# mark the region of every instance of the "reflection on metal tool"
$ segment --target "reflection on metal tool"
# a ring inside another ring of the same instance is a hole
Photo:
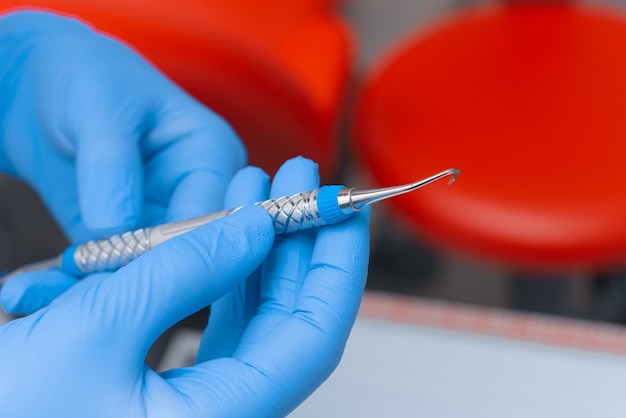
[[[277,234],[289,233],[320,226],[338,223],[348,218],[363,207],[378,201],[413,191],[444,177],[451,176],[448,183],[452,183],[459,173],[458,169],[452,168],[419,181],[405,185],[369,190],[361,190],[334,185],[326,186],[310,191],[256,203],[264,208],[272,218]],[[243,208],[239,207],[188,220],[139,229],[103,239],[84,242],[70,246],[58,257],[26,266],[5,277],[3,281],[20,272],[52,268],[60,268],[69,273],[79,277],[95,272],[115,270],[127,264],[145,252],[159,244],[214,220],[222,218]]]

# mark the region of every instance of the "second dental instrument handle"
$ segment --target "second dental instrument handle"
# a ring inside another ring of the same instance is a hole
[[[255,203],[264,208],[272,219],[277,234],[284,234],[319,226],[341,222],[363,207],[377,201],[409,192],[451,174],[450,183],[459,175],[459,170],[453,168],[444,171],[423,180],[405,185],[372,190],[358,190],[341,186],[323,186],[315,190]],[[129,263],[150,249],[161,243],[214,220],[230,215],[242,207],[239,207],[187,220],[139,229],[103,239],[89,241],[71,246],[62,253],[62,268],[78,277],[94,272],[115,270]]]

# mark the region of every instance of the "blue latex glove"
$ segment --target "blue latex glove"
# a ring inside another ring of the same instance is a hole
[[[253,366],[257,370],[234,375],[233,381],[239,381],[229,398],[234,402],[238,399],[248,399],[242,406],[241,414],[231,416],[284,416],[310,395],[332,372],[338,364],[357,313],[366,280],[369,248],[369,226],[370,209],[366,207],[346,222],[333,226],[277,237],[273,249],[261,268],[232,292],[212,304],[208,327],[204,334],[198,355],[198,362],[213,361],[226,364],[233,361]],[[270,197],[274,198],[319,187],[318,167],[309,160],[298,158],[287,162],[276,175],[271,188]],[[237,194],[227,193],[226,205],[231,207],[266,199],[267,178],[249,168],[235,178]],[[255,183],[260,185],[255,188],[250,186]]]
[[[281,417],[293,409],[327,378],[338,363],[357,312],[366,280],[369,214],[367,210],[338,225],[277,238],[268,257],[274,234],[268,215],[258,206],[250,206],[231,216],[209,224],[158,246],[116,273],[92,275],[40,311],[0,327],[0,412],[11,418],[33,417]],[[156,374],[142,363],[148,349],[158,335],[181,318],[218,299],[213,306],[209,325],[196,366]],[[312,162],[298,158],[287,163],[275,177],[271,194],[307,190],[318,179]],[[266,197],[267,175],[250,167],[234,178],[228,203],[240,203]],[[224,337],[227,344],[219,344],[213,339]],[[230,321],[232,330],[220,326]],[[268,256],[261,270],[256,266]]]
[[[202,308],[231,289],[255,269],[267,254],[272,244],[274,234],[270,219],[263,209],[253,206],[160,245],[116,273],[92,275],[57,299],[47,307],[0,327],[0,415],[14,418],[29,417],[185,417],[236,416],[236,405],[224,405],[225,394],[239,389],[230,381],[239,370],[220,370],[219,365],[208,363],[177,371],[174,376],[161,376],[146,367],[143,362],[148,349],[158,335],[186,316]],[[234,416],[223,412],[227,409],[235,410]]]
[[[36,190],[70,240],[79,241],[101,237],[143,226],[188,218],[216,211],[222,207],[225,190],[232,177],[246,162],[246,152],[241,142],[228,124],[186,94],[129,48],[75,20],[41,12],[22,12],[9,13],[0,19],[0,170],[25,180]],[[29,313],[43,306],[74,283],[73,278],[54,272],[43,276],[39,274],[18,276],[3,290],[1,297],[4,308],[13,313]]]

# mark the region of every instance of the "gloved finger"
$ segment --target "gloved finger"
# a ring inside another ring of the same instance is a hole
[[[155,95],[143,80],[147,79],[159,84],[164,84],[166,79],[133,51],[115,40],[93,34],[93,42],[98,48],[97,53],[85,47],[85,43],[77,42],[77,53],[85,53],[85,60],[75,64],[63,111],[67,122],[61,125],[75,148],[76,171],[79,205],[83,221],[88,229],[100,237],[136,228],[141,213],[144,194],[143,158],[139,141],[153,126],[157,105],[154,101]],[[126,70],[123,74],[109,71],[111,61],[123,62]],[[100,83],[101,79],[111,80],[107,85]]]
[[[205,307],[234,288],[257,267],[266,256],[273,242],[274,230],[270,219],[262,208],[252,205],[224,218],[207,224],[157,246],[101,282],[50,310],[48,315],[61,315],[65,318],[76,318],[72,332],[78,333],[95,344],[105,344],[112,350],[119,350],[119,355],[127,359],[131,355],[137,361],[142,362],[148,349],[160,334],[180,320]]]
[[[313,229],[288,236],[281,236],[277,241],[275,246],[263,267],[262,296],[261,312],[270,311],[277,311],[291,314],[298,293],[309,268],[312,249],[317,230]],[[318,167],[313,161],[302,157],[297,157],[286,162],[280,167],[273,181],[270,196],[276,198],[300,192],[313,190],[319,186],[320,181]]]
[[[24,272],[13,277],[4,283],[0,289],[0,302],[6,313],[17,315],[25,315],[30,314],[50,304],[54,299],[76,283],[77,279],[61,271],[62,270],[47,270]]]
[[[323,332],[334,344],[334,348],[341,347],[342,351],[357,314],[365,287],[368,270],[370,241],[369,226],[371,215],[371,207],[365,207],[351,219],[333,228],[323,228],[318,235],[311,261],[312,267],[298,297],[293,315],[313,328]]]
[[[315,229],[277,237],[273,248],[262,267],[261,293],[261,302],[257,314],[251,321],[242,338],[238,349],[244,349],[250,345],[253,345],[278,323],[293,312],[294,304],[303,282],[308,272],[311,254],[317,230]],[[319,186],[319,174],[317,164],[306,158],[298,157],[287,161],[281,166],[274,178],[270,194],[272,198],[276,198],[300,192],[312,190]]]
[[[87,228],[97,236],[101,237],[136,228],[142,211],[143,193],[143,165],[136,136],[119,128],[115,122],[94,116],[81,134],[82,139],[77,151],[76,163],[79,204],[82,218]]]
[[[264,374],[266,389],[284,382],[291,382],[291,387],[285,397],[285,405],[290,411],[307,397],[329,376],[339,363],[358,310],[366,282],[369,251],[369,225],[370,211],[368,207],[346,222],[319,230],[311,262],[312,267],[299,293],[292,316],[275,327],[268,335],[246,351],[237,352],[237,359]]]
[[[199,364],[191,368],[176,370],[166,374],[169,383],[185,396],[196,409],[208,416],[286,416],[321,384],[332,373],[340,358],[358,310],[366,280],[369,248],[369,210],[365,209],[350,219],[335,226],[320,228],[314,249],[311,270],[299,293],[293,315],[285,318],[253,346],[238,352],[235,358],[223,358]],[[215,382],[224,390],[216,391]]]
[[[93,234],[87,230],[83,221],[78,202],[76,171],[74,161],[65,161],[52,159],[38,158],[35,164],[40,166],[41,172],[46,174],[34,181],[27,177],[28,181],[32,181],[33,186],[49,210],[51,215],[71,241],[82,241],[95,238]],[[33,133],[33,141],[45,144],[45,139],[37,134]],[[46,153],[50,148],[40,151]]]
[[[212,304],[207,328],[204,332],[197,355],[197,362],[206,361],[211,359],[230,356],[239,342],[242,335],[249,321],[256,313],[259,301],[260,273],[259,269],[233,290]],[[228,188],[225,199],[224,208],[231,208],[266,200],[269,194],[269,176],[259,168],[247,167],[236,174]]]
[[[235,173],[243,167],[247,158],[245,148],[230,125],[217,115],[200,105],[188,96],[181,93],[169,95],[175,98],[159,112],[158,121],[144,143],[145,151],[150,157],[146,163],[146,192],[149,199],[159,201],[167,208],[167,222],[190,218],[221,210],[226,189]]]

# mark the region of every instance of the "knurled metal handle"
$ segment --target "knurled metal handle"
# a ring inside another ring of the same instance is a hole
[[[151,248],[149,239],[149,235],[151,228],[144,228],[117,235],[104,239],[88,241],[77,246],[74,252],[74,261],[79,270],[86,274],[99,271],[115,270],[122,267],[137,258]]]
[[[86,274],[100,271],[115,270],[124,266],[158,244],[203,224],[225,216],[239,209],[238,208],[184,221],[162,225],[151,228],[143,228],[117,235],[104,239],[88,241],[79,245],[75,248],[73,258],[77,268],[82,272]],[[277,234],[284,234],[327,224],[321,218],[318,210],[317,201],[318,190],[316,190],[256,203],[265,209],[272,219]]]
[[[268,212],[273,221],[275,230],[277,234],[282,234],[294,232],[326,224],[321,218],[318,210],[317,201],[318,190],[305,192],[257,203],[261,206]]]

